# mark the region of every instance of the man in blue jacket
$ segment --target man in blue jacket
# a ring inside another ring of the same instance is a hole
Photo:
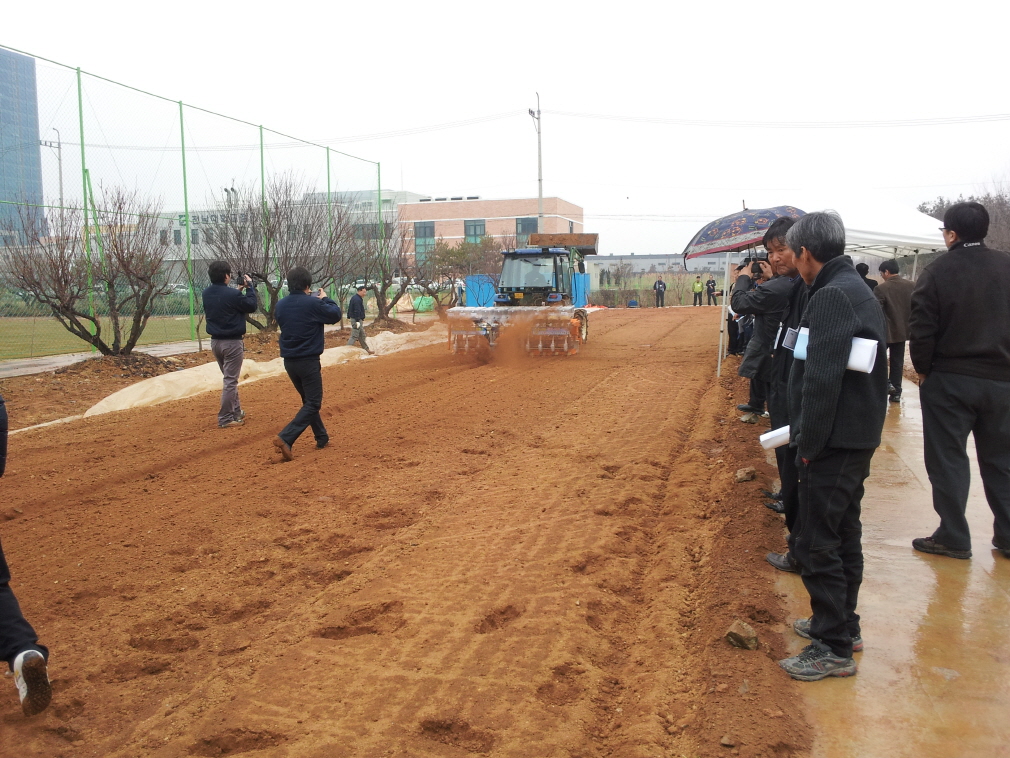
[[[366,314],[363,300],[367,287],[363,284],[356,288],[356,293],[350,299],[348,305],[347,316],[351,323],[351,335],[346,345],[351,346],[356,342],[371,356],[374,352],[368,347],[364,330],[364,321]]]
[[[244,355],[243,337],[246,331],[246,314],[253,313],[257,308],[256,293],[248,276],[243,276],[238,289],[231,287],[231,266],[225,261],[214,261],[209,266],[210,285],[202,293],[206,332],[211,336],[211,349],[223,374],[223,389],[217,425],[221,428],[240,426],[244,423],[245,413],[241,408],[237,386]]]
[[[799,470],[798,508],[790,545],[810,598],[812,617],[795,621],[794,632],[812,641],[799,655],[779,661],[781,667],[795,679],[807,681],[855,675],[857,668],[852,655],[863,648],[856,606],[863,572],[860,511],[864,485],[875,449],[879,446],[887,402],[886,325],[881,307],[844,252],[845,230],[841,218],[833,212],[816,212],[801,217],[786,233],[787,244],[796,254],[796,269],[809,287],[809,298],[799,326],[810,330],[805,359],[792,361],[789,383],[790,432]],[[854,337],[876,340],[876,360],[871,374],[846,369]]]
[[[292,446],[306,428],[311,425],[318,450],[328,445],[329,437],[319,413],[322,404],[323,388],[321,375],[320,356],[324,348],[323,324],[336,324],[341,318],[341,308],[320,288],[313,294],[310,290],[313,278],[305,267],[296,267],[289,271],[287,277],[290,294],[276,305],[276,318],[281,329],[280,352],[287,373],[304,403],[294,418],[279,434],[273,443],[288,462],[293,459]]]

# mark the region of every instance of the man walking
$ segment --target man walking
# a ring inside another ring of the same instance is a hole
[[[887,346],[889,358],[889,379],[888,392],[890,401],[896,403],[900,401],[902,389],[902,378],[905,350],[905,343],[908,338],[908,330],[911,313],[911,301],[914,284],[901,276],[897,262],[893,260],[888,260],[881,263],[878,269],[884,281],[873,290],[882,307],[887,325]]]
[[[659,308],[664,307],[665,299],[665,293],[667,286],[660,275],[652,288],[655,290],[656,307]]]
[[[709,277],[706,283],[707,303],[709,305],[714,305],[718,306],[717,291],[717,284],[713,275],[709,273]]]
[[[704,285],[699,274],[692,284],[693,300],[693,306],[703,306],[702,300],[703,298]]]
[[[243,337],[246,331],[246,314],[254,312],[257,307],[257,297],[249,276],[244,276],[238,288],[231,288],[231,266],[225,261],[214,261],[208,267],[211,284],[202,293],[206,332],[211,336],[211,349],[223,374],[223,388],[218,418],[219,429],[240,426],[244,423],[245,413],[241,408],[237,387],[244,355]]]
[[[812,641],[799,655],[778,661],[781,667],[795,679],[807,681],[855,675],[857,668],[852,655],[862,647],[857,604],[863,569],[860,511],[864,480],[869,475],[870,461],[879,442],[886,411],[885,321],[879,304],[856,272],[849,257],[844,256],[845,230],[841,218],[833,212],[812,212],[800,218],[787,233],[787,243],[796,255],[797,270],[809,287],[809,299],[799,325],[810,331],[804,360],[793,360],[789,388],[791,442],[799,458],[799,506],[791,546],[811,602],[812,617],[794,622],[794,632]],[[846,369],[854,336],[878,341],[874,371],[869,374]]]
[[[38,643],[38,638],[32,626],[25,620],[17,600],[9,585],[11,575],[0,544],[0,657],[6,660],[14,676],[14,683],[18,690],[23,713],[27,716],[33,716],[45,710],[51,701],[52,691],[47,672],[48,649]],[[0,396],[0,478],[4,474],[6,465],[8,434],[8,418],[5,403]]]
[[[319,413],[323,395],[320,360],[324,347],[324,324],[336,324],[341,318],[341,308],[320,288],[314,294],[310,292],[312,281],[310,272],[305,267],[296,267],[287,272],[289,294],[276,305],[276,318],[281,329],[280,342],[280,353],[284,360],[284,367],[303,403],[295,417],[279,434],[273,443],[281,453],[284,459],[290,461],[293,457],[292,446],[305,429],[311,425],[318,450],[327,446],[329,437]]]
[[[925,464],[932,487],[934,507],[941,523],[930,537],[912,540],[915,550],[962,559],[971,558],[971,538],[965,514],[970,484],[970,468],[966,447],[968,432],[972,433],[987,502],[994,515],[993,546],[1005,557],[1010,558],[1010,297],[1010,254],[988,248],[984,243],[989,227],[989,213],[979,202],[962,202],[952,205],[944,215],[942,233],[949,252],[930,264],[921,274],[912,295],[909,343],[912,362],[919,377]]]
[[[356,292],[349,301],[347,315],[351,323],[351,334],[346,346],[352,346],[356,341],[370,356],[374,352],[368,347],[364,330],[365,309],[363,300],[367,287],[363,284],[356,288]]]

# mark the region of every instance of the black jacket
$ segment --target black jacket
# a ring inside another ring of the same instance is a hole
[[[246,332],[245,314],[254,312],[257,308],[257,297],[254,287],[247,288],[244,295],[239,289],[222,284],[212,284],[202,292],[203,307],[205,315],[205,329],[211,337],[219,339],[240,339]]]
[[[772,345],[783,313],[788,307],[789,294],[792,288],[792,281],[784,277],[775,277],[751,290],[752,281],[749,276],[743,275],[736,280],[731,298],[731,306],[734,312],[745,315],[754,315],[754,332],[747,345],[744,357],[738,370],[740,376],[768,381],[772,379]]]
[[[926,268],[919,277],[912,295],[909,340],[911,358],[916,371],[927,375],[935,371],[954,373],[1001,381],[1010,381],[1010,257],[1007,253],[987,248],[983,243],[958,243]]]
[[[348,304],[347,315],[348,319],[353,322],[359,321],[363,322],[366,316],[363,300],[359,294],[355,293],[350,299]]]
[[[879,445],[887,404],[886,324],[879,303],[855,270],[849,257],[844,255],[830,260],[823,266],[809,290],[809,298],[799,326],[810,328],[806,360],[793,360],[790,374],[789,393],[790,434],[802,458],[815,461],[827,448],[872,449]],[[877,351],[875,365],[871,374],[846,369],[853,337],[877,340]]]
[[[281,330],[279,342],[281,357],[294,359],[314,357],[322,354],[324,347],[323,324],[336,324],[341,319],[341,308],[329,297],[319,298],[296,290],[278,302],[276,308],[276,317]]]

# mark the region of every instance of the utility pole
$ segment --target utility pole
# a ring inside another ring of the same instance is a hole
[[[64,202],[62,159],[62,145],[59,131],[54,126],[53,131],[57,132],[57,140],[55,144],[51,141],[40,141],[40,145],[56,149],[57,153],[59,174],[59,203],[62,210]]]
[[[542,150],[541,127],[541,115],[539,99],[539,95],[537,92],[537,111],[529,109],[529,113],[535,122],[535,127],[538,138],[538,222],[537,229],[538,233],[543,233],[543,196],[542,173]]]

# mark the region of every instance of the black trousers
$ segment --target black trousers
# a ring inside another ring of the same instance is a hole
[[[48,659],[48,648],[38,644],[38,638],[32,626],[25,620],[17,600],[9,585],[10,579],[10,572],[0,544],[0,657],[8,662],[9,667],[12,671],[14,659],[24,650],[38,650]]]
[[[709,292],[707,294],[707,305],[718,305],[717,293]]]
[[[933,506],[940,518],[940,525],[931,537],[936,541],[955,550],[970,550],[971,546],[969,527],[965,515],[970,484],[970,467],[966,448],[968,432],[973,434],[984,491],[994,518],[994,541],[1001,548],[1010,550],[1010,383],[945,372],[932,372],[920,387],[920,402],[923,418],[924,458],[933,493]]]
[[[798,481],[799,475],[796,465],[796,449],[786,445],[776,448],[776,459],[781,485],[782,500],[786,525],[789,532],[793,533],[798,506]],[[788,409],[787,384],[783,382],[773,381],[768,383],[768,408],[772,430],[789,425]]]
[[[657,290],[655,292],[656,303],[656,307],[664,307],[665,299],[665,291]]]
[[[698,292],[693,293],[694,297],[693,304],[695,306],[703,306],[703,293]]]
[[[284,358],[284,368],[304,403],[292,421],[278,435],[289,445],[293,445],[306,428],[311,426],[317,444],[325,444],[329,438],[319,413],[322,404],[323,388],[319,356],[315,356],[308,358],[296,359]]]
[[[887,343],[889,366],[888,380],[891,385],[900,393],[902,385],[902,380],[905,350],[905,342],[897,342],[893,343]]]
[[[856,610],[863,569],[860,512],[865,480],[869,473],[873,449],[829,449],[817,460],[799,466],[799,506],[790,548],[801,570],[801,577],[810,596],[811,608],[811,637],[829,646],[835,655],[852,657],[851,637],[861,634]]]
[[[763,380],[756,378],[750,378],[750,395],[748,403],[751,407],[759,409],[763,412],[767,398],[768,384]]]

